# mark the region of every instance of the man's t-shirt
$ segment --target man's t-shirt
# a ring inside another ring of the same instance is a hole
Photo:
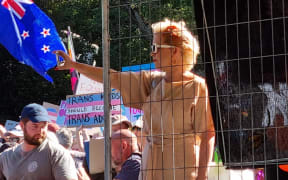
[[[3,152],[0,156],[0,179],[4,179],[4,176],[8,180],[53,180],[55,179],[60,180],[77,179],[75,164],[69,152],[60,145],[52,142],[46,139],[40,146],[28,152],[23,152],[21,148],[22,144],[16,146],[7,151]]]
[[[121,168],[121,171],[114,177],[115,179],[126,180],[138,180],[139,172],[140,172],[141,160],[141,154],[137,153],[132,153],[132,154],[123,164]]]

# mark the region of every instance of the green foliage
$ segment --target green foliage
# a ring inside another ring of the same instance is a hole
[[[74,43],[74,47],[76,55],[81,54],[79,61],[89,64],[93,64],[93,60],[97,60],[97,64],[101,64],[102,59],[100,55],[97,56],[95,50],[91,45],[94,44],[101,45],[102,38],[101,33],[102,35],[101,14],[101,8],[99,0],[64,0],[60,1],[57,1],[50,6],[44,8],[52,19],[56,25],[59,31],[67,30],[67,27],[70,25],[71,31],[81,36],[73,39]],[[92,57],[87,59],[88,54],[92,54]],[[61,36],[66,38],[66,35],[62,33]]]
[[[24,105],[34,102],[42,104],[44,101],[52,103],[59,104],[61,99],[66,99],[66,94],[72,94],[70,86],[70,77],[66,76],[69,72],[60,71],[56,71],[52,70],[48,72],[54,80],[54,84],[50,83],[28,66],[24,65],[20,63],[11,56],[9,54],[3,47],[0,47],[0,57],[1,61],[0,68],[2,76],[0,78],[1,87],[0,91],[1,95],[0,108],[0,122],[4,123],[6,119],[18,120],[18,117]]]

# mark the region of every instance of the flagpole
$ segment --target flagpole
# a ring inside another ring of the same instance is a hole
[[[103,64],[103,69],[104,97],[104,126],[105,132],[104,130],[105,144],[105,169],[104,176],[105,180],[110,180],[112,179],[111,166],[111,132],[110,111],[110,92],[111,94],[110,79],[109,73],[110,67],[110,59],[109,52],[110,54],[109,27],[109,0],[101,0],[102,17],[102,42]]]
[[[68,51],[69,55],[74,62],[76,62],[76,58],[74,48],[72,34],[70,26],[68,26],[67,39],[68,37]],[[79,76],[78,72],[74,69],[70,69],[71,81],[71,86],[74,96],[76,93],[76,91],[78,83]]]

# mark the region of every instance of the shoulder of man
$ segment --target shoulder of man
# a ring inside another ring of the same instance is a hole
[[[137,153],[133,153],[124,163],[121,168],[121,170],[115,177],[115,179],[120,179],[131,180],[138,179],[139,174],[140,170],[141,162],[141,154]]]
[[[18,160],[19,159],[14,157],[19,157],[18,154],[19,152],[20,154],[20,147],[21,149],[20,145],[17,145],[12,147],[7,148],[1,153],[0,154],[0,166],[1,172],[5,166],[7,168],[10,168],[6,165],[10,162],[17,162]],[[1,179],[1,174],[0,177]]]
[[[130,172],[128,171],[134,171],[136,172],[140,170],[141,162],[142,157],[140,153],[132,153],[130,157],[124,162],[121,169],[124,171]]]
[[[65,153],[69,150],[66,149],[61,145],[57,142],[54,142],[49,139],[45,140],[47,141],[46,144],[47,142],[46,146],[49,150],[51,153]]]
[[[53,159],[57,161],[58,158],[62,158],[67,156],[67,154],[69,154],[71,157],[70,153],[68,153],[68,150],[66,150],[63,146],[58,143],[52,141],[48,139],[47,139],[42,143],[44,144],[41,144],[39,148],[39,153],[40,151],[50,154],[48,155],[51,161],[53,161]]]
[[[132,153],[131,156],[125,161],[129,160],[127,161],[132,160],[133,161],[134,160],[139,161],[139,159],[141,163],[142,155],[141,153]]]
[[[46,148],[49,150],[50,154],[49,156],[50,158],[51,164],[54,169],[54,173],[55,177],[58,177],[58,179],[77,179],[77,175],[76,172],[77,170],[75,166],[75,163],[69,151],[66,149],[61,145],[48,139],[47,140]]]

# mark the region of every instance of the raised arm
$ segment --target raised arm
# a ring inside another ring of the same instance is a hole
[[[120,72],[110,69],[110,76],[111,88],[117,89],[117,90],[121,91],[121,95],[123,99],[124,104],[127,106],[136,108],[141,109],[142,105],[144,102],[151,89],[151,83],[152,77],[151,72]],[[56,50],[52,52],[64,58],[64,60],[61,64],[56,67],[56,70],[63,70],[76,69],[80,73],[95,81],[99,82],[103,82],[103,67],[97,67],[72,61],[72,59],[65,52]],[[157,75],[158,79],[161,79],[163,75],[158,72]]]
[[[103,68],[101,67],[96,67],[89,65],[72,61],[72,60],[69,56],[69,55],[62,51],[57,51],[59,50],[53,52],[53,53],[60,56],[64,59],[63,63],[62,63],[55,68],[57,70],[63,70],[76,69],[79,73],[84,75],[93,80],[103,83]],[[118,72],[110,68],[110,75],[111,87],[117,89],[119,89],[119,83],[118,83],[120,79],[120,73],[116,73]]]

